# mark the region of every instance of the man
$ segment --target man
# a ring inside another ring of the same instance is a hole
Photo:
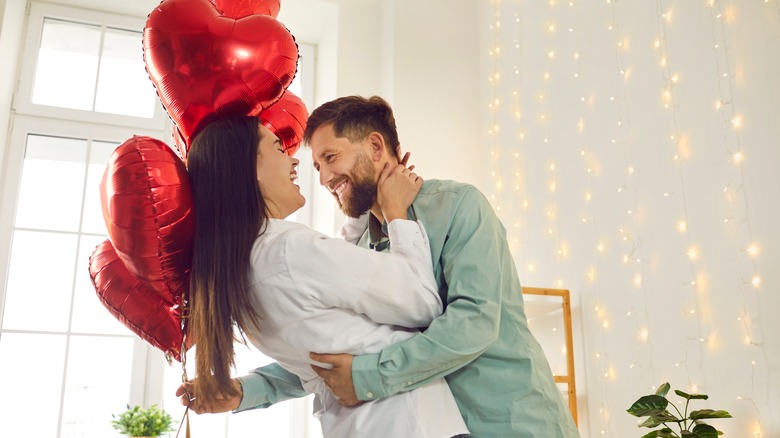
[[[565,437],[580,436],[555,384],[543,351],[528,329],[520,286],[503,227],[485,197],[473,186],[456,182],[430,180],[425,182],[408,212],[409,218],[420,220],[427,230],[431,248],[434,272],[446,310],[427,329],[411,338],[385,348],[380,353],[355,356],[340,354],[311,354],[316,361],[333,364],[332,370],[313,367],[346,406],[416,388],[435,378],[445,377],[473,437]],[[320,183],[331,191],[350,220],[342,231],[345,237],[361,246],[378,251],[389,250],[386,228],[377,199],[376,181],[385,163],[399,163],[400,149],[392,108],[380,97],[364,98],[350,95],[319,106],[310,116],[303,140],[311,146],[313,162],[320,174]],[[239,379],[244,393],[238,411],[264,406],[303,394],[295,378],[276,365],[269,365]]]

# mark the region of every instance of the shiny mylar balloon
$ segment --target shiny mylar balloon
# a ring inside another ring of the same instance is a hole
[[[200,129],[213,120],[230,115],[257,115],[278,100],[292,81],[297,69],[298,49],[293,37],[284,25],[269,15],[251,15],[237,19],[222,15],[209,0],[164,0],[148,17],[143,36],[144,58],[147,70],[162,103],[174,123],[184,144],[188,145]],[[180,150],[182,157],[186,157],[186,150]]]
[[[274,133],[281,141],[287,154],[293,156],[300,146],[308,117],[308,112],[302,100],[291,92],[287,90],[280,100],[262,112],[260,116],[263,125]]]
[[[187,173],[184,164],[167,144],[149,137],[135,136],[119,146],[110,157],[100,188],[101,202],[110,240],[119,257],[130,272],[168,303],[181,304],[187,291],[194,236],[194,224],[193,197]]]
[[[107,240],[97,246],[90,258],[89,271],[99,299],[112,315],[140,337],[177,360],[181,361],[180,357],[183,335],[181,324],[181,307],[164,299],[161,295],[153,291],[131,273],[127,269],[116,253],[110,241]]]
[[[208,0],[224,15],[231,18],[241,18],[249,15],[258,14],[269,15],[276,18],[280,9],[280,0]]]

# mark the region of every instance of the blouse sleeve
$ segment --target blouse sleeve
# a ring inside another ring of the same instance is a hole
[[[391,244],[391,253],[383,253],[360,248],[346,241],[327,237],[318,233],[287,239],[286,258],[293,281],[300,290],[309,295],[326,307],[345,308],[365,315],[376,322],[414,328],[426,326],[442,312],[442,304],[434,278],[428,238],[423,225],[419,222],[397,219],[387,225]]]

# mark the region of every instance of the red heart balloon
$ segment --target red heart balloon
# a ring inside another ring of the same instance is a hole
[[[90,276],[100,300],[110,313],[131,330],[143,339],[177,360],[181,361],[180,357],[183,337],[181,307],[168,301],[150,289],[127,269],[108,239],[96,247],[90,258]]]
[[[293,156],[300,147],[302,140],[308,117],[308,112],[302,100],[291,92],[288,89],[279,100],[271,106],[260,113],[260,118],[263,124],[277,136],[281,140],[287,154]],[[179,151],[185,151],[186,147],[184,141],[174,128],[173,137]]]
[[[293,156],[300,146],[308,117],[308,112],[302,100],[291,92],[288,89],[281,98],[275,104],[263,111],[260,116],[263,125],[273,132],[281,141],[288,155]]]
[[[298,49],[293,36],[279,21],[268,15],[252,15],[237,19],[221,15],[214,5],[207,0],[164,0],[148,17],[143,36],[144,58],[147,70],[162,103],[174,123],[183,142],[188,145],[200,129],[217,118],[232,115],[257,115],[278,100],[292,81],[297,69]],[[182,157],[186,157],[186,150],[181,150]]]
[[[118,255],[131,273],[153,291],[160,295],[166,302],[181,305],[188,290],[188,281],[194,237],[194,224],[193,197],[188,175],[184,164],[166,144],[150,137],[134,136],[116,148],[109,160],[100,188],[101,203],[109,237]]]
[[[209,0],[225,16],[233,18],[241,18],[249,15],[258,14],[269,15],[276,18],[280,9],[280,0]]]

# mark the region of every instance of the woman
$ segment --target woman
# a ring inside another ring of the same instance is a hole
[[[309,351],[328,351],[360,353],[377,352],[384,346],[412,336],[416,327],[427,326],[443,309],[433,277],[427,237],[420,223],[406,220],[406,211],[423,181],[402,166],[384,169],[379,180],[383,198],[382,211],[389,225],[393,255],[367,251],[283,219],[303,206],[305,201],[295,183],[298,160],[285,154],[280,141],[254,117],[234,117],[210,123],[194,140],[188,153],[188,168],[195,196],[196,216],[196,240],[191,274],[189,335],[196,345],[196,374],[193,389],[195,398],[236,397],[239,392],[229,374],[233,361],[234,324],[261,351],[301,378],[303,388],[315,394],[315,413],[320,419],[324,437],[382,436],[387,437],[450,437],[468,432],[446,383],[442,378],[416,390],[350,408],[342,407],[310,366]]]

